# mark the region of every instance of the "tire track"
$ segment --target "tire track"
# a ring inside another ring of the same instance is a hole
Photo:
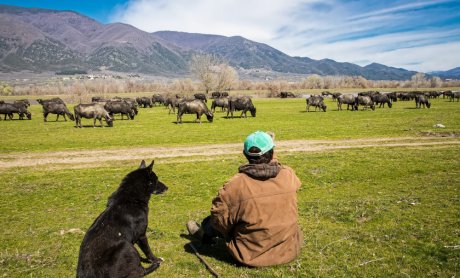
[[[10,168],[21,167],[40,167],[59,166],[59,168],[84,168],[91,167],[106,166],[108,161],[122,161],[148,159],[153,159],[161,161],[166,161],[175,158],[185,158],[185,161],[199,161],[217,159],[225,155],[233,155],[242,153],[242,143],[230,143],[228,144],[216,144],[189,146],[167,147],[142,147],[115,149],[78,150],[66,151],[24,153],[20,152],[5,154],[0,157],[0,169],[6,170]],[[358,148],[387,147],[415,147],[445,145],[456,145],[460,144],[460,140],[454,138],[410,137],[396,138],[375,138],[355,139],[333,140],[294,140],[276,141],[276,151],[280,153],[303,152],[318,152],[332,150]]]

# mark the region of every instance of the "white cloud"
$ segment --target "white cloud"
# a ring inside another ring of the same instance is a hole
[[[151,32],[165,30],[170,30],[197,33],[217,34],[228,36],[240,35],[255,40],[268,40],[274,35],[274,31],[286,20],[286,14],[290,11],[298,4],[299,0],[270,1],[258,0],[197,0],[193,1],[185,0],[177,0],[173,1],[163,0],[136,0],[130,2],[125,6],[117,10],[111,18],[112,21],[118,21],[130,24],[143,30]]]
[[[425,30],[415,30],[410,24],[418,24],[421,14],[414,11],[441,3],[452,2],[452,0],[426,1],[397,1],[398,5],[388,4],[373,8],[368,6],[373,2],[362,1],[342,2],[338,0],[285,0],[281,1],[251,0],[131,0],[116,10],[110,21],[124,22],[149,32],[168,30],[229,36],[239,35],[254,41],[265,43],[289,55],[308,57],[315,59],[329,58],[342,62],[350,62],[364,65],[372,62],[419,71],[446,70],[460,65],[460,55],[456,55],[455,47],[459,47],[459,41],[452,41],[451,37],[460,38],[460,31],[444,31],[441,27],[425,28]],[[408,28],[409,30],[401,31],[401,25]],[[411,10],[410,15],[403,12]]]

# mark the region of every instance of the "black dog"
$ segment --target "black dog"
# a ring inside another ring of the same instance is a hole
[[[81,244],[77,269],[77,277],[141,277],[155,271],[163,260],[154,256],[147,241],[146,232],[148,221],[148,204],[152,194],[160,194],[168,189],[158,178],[152,170],[154,162],[147,166],[143,160],[140,167],[126,176],[121,183],[118,189],[109,197],[106,209],[94,222],[87,232]],[[135,242],[138,245],[147,258],[142,258],[134,246]],[[141,262],[152,263],[147,269],[142,266]]]

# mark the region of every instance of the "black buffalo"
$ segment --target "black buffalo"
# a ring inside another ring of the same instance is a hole
[[[44,120],[46,123],[48,114],[57,114],[56,121],[58,121],[59,116],[63,116],[65,121],[67,121],[66,116],[67,115],[72,121],[75,120],[74,116],[69,110],[65,104],[60,102],[53,102],[49,101],[51,102],[45,102],[42,104],[43,110]]]
[[[149,108],[153,107],[152,99],[148,97],[140,97],[136,98],[136,100],[137,104],[138,102],[139,107],[143,107],[144,108],[151,107]]]
[[[221,111],[223,111],[229,107],[229,101],[228,97],[219,97],[221,98],[217,98],[212,101],[211,108],[212,111],[215,112],[215,108],[217,107],[221,107]]]
[[[324,103],[324,100],[322,96],[317,95],[313,95],[306,99],[306,109],[308,113],[309,111],[310,106],[314,106],[316,111],[318,107],[319,108],[321,112],[322,109],[325,113],[327,107]]]
[[[37,99],[37,102],[43,106],[45,104],[49,102],[61,103],[65,103],[61,98],[57,97],[55,98],[45,100],[41,99]]]
[[[163,105],[165,104],[165,97],[163,95],[155,94],[152,97],[152,102],[153,106],[156,106],[156,104]]]
[[[342,104],[347,104],[347,110],[349,110],[350,104],[352,108],[351,111],[357,110],[356,100],[357,96],[349,94],[344,94],[346,95],[339,95],[337,98],[337,104],[338,110],[342,110]]]
[[[81,244],[77,266],[76,278],[97,277],[142,277],[156,270],[163,260],[154,255],[149,245],[146,233],[148,225],[149,203],[152,194],[161,194],[168,189],[166,185],[160,182],[156,174],[152,171],[154,162],[147,166],[143,160],[139,168],[125,176],[118,188],[109,198],[105,209],[96,219],[86,233]],[[142,258],[135,246],[136,243],[146,258]],[[142,262],[151,264],[146,268],[142,267]]]
[[[23,100],[16,100],[15,99],[14,104],[24,105],[26,108],[30,107],[30,104],[29,100],[25,99],[21,99]]]
[[[355,107],[357,111],[359,105],[361,105],[363,106],[363,110],[369,108],[370,108],[373,110],[375,110],[375,106],[374,102],[370,96],[368,95],[359,95],[355,100]]]
[[[13,114],[17,113],[19,115],[19,119],[22,120],[25,114],[28,120],[32,118],[31,114],[27,109],[25,105],[21,104],[17,104],[5,103],[4,101],[0,101],[0,114],[4,114],[4,119],[5,121],[8,115],[9,120],[13,119]]]
[[[201,93],[196,93],[195,95],[194,93],[194,98],[200,100],[205,101],[203,102],[207,103],[207,98],[205,94]]]
[[[429,108],[431,107],[431,103],[429,101],[428,97],[426,95],[422,94],[417,94],[415,97],[416,108],[421,108],[422,104],[424,108]]]
[[[193,100],[191,99],[181,98],[176,95],[176,97],[168,97],[165,102],[165,106],[167,106],[169,110],[169,111],[168,115],[169,113],[170,115],[172,110],[174,114],[176,112],[175,109],[178,108],[179,108],[180,103],[181,103],[188,100]]]
[[[133,120],[136,114],[136,113],[131,104],[124,100],[110,100],[105,103],[104,107],[112,118],[114,114],[121,114],[121,118],[123,121],[123,116],[126,116],[128,120],[129,119]]]
[[[101,97],[92,97],[91,101],[94,102],[107,102],[108,100],[108,99]]]
[[[204,113],[206,116],[208,121],[211,122],[213,121],[213,113],[209,110],[204,102],[200,100],[192,100],[188,101],[185,101],[180,103],[179,105],[177,117],[177,123],[182,123],[182,115],[185,114],[196,114],[196,118],[197,117],[195,121],[199,121],[200,124],[201,122],[201,117]]]
[[[105,109],[103,105],[98,103],[93,103],[91,104],[80,104],[74,107],[74,111],[76,124],[76,127],[82,127],[81,118],[94,119],[93,126],[94,128],[95,126],[96,120],[99,120],[101,128],[102,126],[102,118],[104,118],[108,126],[111,127],[113,126],[113,121],[109,114]]]
[[[250,111],[252,117],[256,117],[256,109],[253,104],[251,98],[246,96],[242,96],[244,97],[231,97],[229,100],[229,108],[227,111],[227,119],[230,113],[231,114],[231,118],[233,118],[233,112],[236,111],[242,111],[240,117],[247,117],[246,113],[248,112],[246,111]]]
[[[294,93],[290,92],[280,92],[279,97],[282,98],[296,98],[296,95]]]
[[[374,101],[376,105],[379,105],[379,108],[383,107],[384,109],[386,103],[390,109],[391,107],[392,109],[392,100],[391,100],[389,95],[385,94],[378,94],[371,96],[373,101]]]

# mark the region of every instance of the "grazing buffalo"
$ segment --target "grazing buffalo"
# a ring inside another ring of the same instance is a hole
[[[449,90],[447,91],[442,92],[443,96],[443,98],[448,97],[452,102],[452,98],[453,92]]]
[[[62,115],[63,116],[65,121],[67,121],[66,116],[67,115],[72,121],[75,120],[74,116],[69,110],[64,103],[56,102],[45,102],[42,104],[43,110],[44,120],[46,123],[48,114],[57,114],[56,120],[57,122],[60,115]]]
[[[369,107],[373,110],[375,110],[375,106],[374,102],[370,96],[368,95],[360,95],[362,96],[358,96],[355,100],[355,107],[357,111],[359,105],[361,105],[363,106],[363,110],[369,108]]]
[[[214,98],[227,97],[229,96],[228,92],[212,92],[211,94],[211,98],[216,99]]]
[[[333,95],[328,91],[324,91],[320,94],[324,97],[328,97]]]
[[[347,104],[347,110],[349,110],[350,104],[352,108],[351,111],[357,110],[356,100],[357,96],[355,95],[347,94],[345,95],[341,95],[337,97],[337,104],[338,110],[342,110],[342,104]]]
[[[153,106],[152,99],[148,97],[139,97],[137,98],[136,99],[137,104],[138,102],[139,107],[147,108],[148,107],[152,108]]]
[[[92,97],[91,101],[94,102],[104,102],[104,103],[108,101],[108,99],[101,97]]]
[[[216,98],[220,98],[221,97],[221,93],[219,92],[212,92],[211,94],[211,98],[215,99]]]
[[[296,95],[294,93],[290,92],[280,92],[279,97],[282,98],[296,98]]]
[[[388,96],[389,99],[393,102],[397,102],[398,98],[397,97],[397,92],[390,92],[386,93],[383,93]]]
[[[113,121],[108,112],[105,110],[104,106],[98,103],[92,103],[90,104],[80,104],[74,107],[74,111],[76,124],[76,127],[82,127],[81,118],[94,119],[93,126],[94,128],[95,126],[96,120],[99,120],[101,128],[103,126],[102,123],[102,118],[104,118],[108,126],[111,127],[113,126]]]
[[[165,106],[167,106],[169,110],[168,114],[172,114],[171,113],[172,110],[174,114],[176,112],[175,109],[178,108],[179,108],[179,104],[185,100],[185,99],[174,97],[168,97],[165,102]]]
[[[23,100],[15,100],[14,102],[15,106],[16,104],[23,105],[27,108],[30,107],[30,103],[29,100],[25,99],[21,99]]]
[[[228,97],[223,97],[215,99],[212,102],[211,109],[214,113],[216,107],[221,107],[221,111],[223,111],[229,107],[229,101]]]
[[[450,101],[454,101],[456,98],[458,103],[460,100],[460,91],[454,91],[456,92],[452,92],[450,97]]]
[[[391,107],[392,109],[392,102],[390,98],[387,94],[377,94],[372,96],[372,100],[376,103],[374,104],[379,104],[379,108],[383,107],[384,109],[386,103],[390,109]]]
[[[153,106],[156,106],[157,102],[160,105],[164,105],[165,103],[165,97],[163,95],[155,94],[152,97],[152,102]]]
[[[25,114],[30,121],[31,117],[31,114],[23,104],[16,104],[6,103],[2,101],[0,101],[0,114],[4,114],[4,119],[5,121],[8,115],[9,120],[13,119],[13,114],[16,113],[19,115],[19,119],[22,120],[24,115]]]
[[[229,114],[231,114],[231,118],[233,118],[233,112],[236,111],[242,111],[240,117],[247,117],[246,113],[248,112],[246,111],[250,111],[252,117],[256,117],[256,109],[253,104],[251,98],[247,97],[248,96],[245,96],[241,97],[233,97],[229,99],[229,108],[227,111],[227,119]]]
[[[129,119],[133,120],[136,114],[131,104],[124,100],[110,100],[105,103],[104,108],[109,114],[112,119],[114,114],[121,114],[121,118],[123,121],[123,116],[126,116],[128,120]]]
[[[324,100],[322,96],[318,95],[313,95],[306,99],[306,109],[308,113],[309,111],[310,106],[314,106],[315,107],[315,111],[319,108],[321,112],[322,109],[325,113],[327,107],[324,103]]]
[[[207,102],[207,98],[205,94],[201,93],[196,93],[198,94],[194,94],[195,99],[201,100],[205,102],[206,104]]]
[[[421,108],[422,104],[424,108],[429,108],[431,107],[431,103],[429,101],[428,97],[426,95],[422,94],[418,94],[415,96],[416,108]]]
[[[200,124],[201,122],[201,118],[202,114],[205,114],[209,122],[213,122],[213,113],[209,110],[204,102],[200,100],[191,100],[187,101],[184,101],[179,104],[178,112],[177,117],[177,123],[182,123],[182,115],[185,114],[196,114],[197,117],[195,121],[199,121]]]
[[[337,99],[343,94],[341,93],[332,93],[331,96],[332,94],[332,99],[333,101],[337,101]]]
[[[54,98],[45,100],[41,99],[37,99],[37,102],[43,106],[45,104],[49,102],[61,103],[65,103],[64,102],[61,98],[58,97]]]

